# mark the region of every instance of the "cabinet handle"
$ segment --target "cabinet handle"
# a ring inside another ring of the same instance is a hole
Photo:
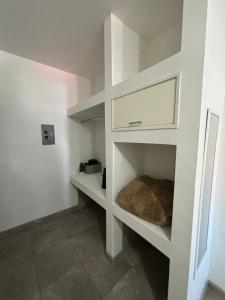
[[[129,122],[129,126],[138,126],[143,122],[141,121],[136,121],[132,122]]]

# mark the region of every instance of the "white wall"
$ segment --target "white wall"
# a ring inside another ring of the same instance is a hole
[[[69,181],[69,166],[70,158],[69,135],[70,122],[67,118],[66,113],[67,107],[77,101],[76,98],[89,93],[87,80],[78,78],[74,75],[60,71],[44,65],[0,51],[0,135],[1,139],[0,152],[0,231],[10,228],[34,219],[56,212],[74,205],[75,201]],[[42,146],[40,127],[42,123],[55,124],[55,132],[56,144],[52,146]]]
[[[100,74],[100,75],[93,79],[92,81],[92,85],[91,94],[94,95],[104,90],[105,86],[104,85],[104,74]]]
[[[105,152],[105,120],[103,119],[96,121],[93,122],[94,131],[93,132],[93,157],[97,159],[102,163],[102,167],[106,167]]]
[[[146,145],[145,148],[145,159],[144,168],[146,173],[154,178],[158,179],[162,179],[175,180],[175,176],[176,156],[176,147],[171,145]]]
[[[118,18],[114,15],[112,15],[112,84],[114,85],[126,79],[144,69],[146,66],[147,49],[148,45],[147,41],[131,29]]]
[[[199,211],[201,195],[201,188],[203,169],[202,169],[207,112],[209,108],[222,116],[225,96],[224,81],[225,83],[225,42],[223,36],[223,31],[225,24],[224,13],[225,15],[225,4],[223,0],[208,0],[197,4],[203,5],[201,11],[206,15],[206,24],[201,23],[206,29],[204,56],[201,57],[204,59],[201,112],[199,126],[199,138],[197,168],[197,174],[195,184],[195,200],[194,205],[193,228],[191,256],[191,269],[189,281],[189,295],[190,299],[199,299],[200,293],[203,289],[206,282],[209,279],[224,289],[225,279],[225,261],[222,248],[221,247],[225,248],[224,235],[224,199],[225,195],[224,190],[224,181],[221,177],[224,173],[224,168],[222,156],[223,150],[220,154],[217,147],[214,178],[214,184],[212,190],[212,197],[208,249],[196,273],[195,271],[196,253],[197,229],[199,218]],[[224,143],[220,138],[224,133],[219,133],[220,149],[223,149]],[[193,54],[189,62],[190,68],[194,68]],[[197,31],[197,25],[189,28]],[[212,227],[212,216],[214,210],[214,221]],[[204,38],[204,34],[198,34],[197,37],[201,37]],[[213,251],[211,253],[210,244],[212,244]],[[191,21],[194,25],[194,20]],[[196,75],[193,72],[192,76]]]
[[[86,78],[70,74],[71,75],[73,76],[73,80],[64,83],[67,85],[68,94],[67,97],[67,103],[68,108],[83,101],[92,94],[92,84],[91,80]],[[60,72],[64,73],[64,72],[57,70]]]
[[[205,71],[206,75],[205,82],[206,93],[204,110],[206,110],[208,106],[221,115],[221,126],[223,124],[219,143],[217,161],[215,173],[215,183],[212,204],[212,211],[213,215],[211,241],[211,252],[209,274],[209,279],[225,291],[225,259],[224,255],[225,243],[225,165],[225,113],[224,109],[225,93],[225,42],[224,38],[225,18],[225,4],[224,0],[209,0],[207,33],[206,56],[206,67]]]
[[[181,45],[182,28],[182,24],[181,23],[177,23],[177,24],[170,28],[169,28],[167,32],[165,32],[158,36],[149,43],[148,48],[148,65],[150,66],[155,64],[170,56],[171,56],[180,51]]]

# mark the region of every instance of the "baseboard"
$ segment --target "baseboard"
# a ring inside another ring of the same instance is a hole
[[[21,229],[28,225],[39,221],[43,221],[53,217],[55,216],[59,216],[64,214],[68,212],[73,210],[79,206],[76,205],[59,211],[36,219],[26,222],[11,228],[4,230],[0,231],[0,235],[7,234],[16,230],[19,230],[21,227]]]
[[[224,290],[217,285],[211,281],[209,279],[208,283],[208,287],[216,293],[216,294],[225,299],[225,290]]]

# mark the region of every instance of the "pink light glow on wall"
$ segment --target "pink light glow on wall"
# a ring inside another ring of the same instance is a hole
[[[49,76],[55,79],[69,83],[74,81],[75,80],[77,76],[75,74],[69,73],[59,69],[52,67],[51,66],[39,63],[36,63],[36,68],[40,71],[47,76]]]

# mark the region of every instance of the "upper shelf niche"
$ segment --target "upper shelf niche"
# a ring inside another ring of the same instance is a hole
[[[145,18],[142,28],[135,28],[135,21],[127,19],[124,22],[116,16],[112,14],[111,23],[112,60],[112,84],[113,86],[146,69],[179,52],[181,48],[182,28],[182,1],[177,0],[180,5],[177,5],[165,12],[159,11],[158,14],[158,20],[155,16],[154,20]],[[131,24],[132,28],[127,25],[127,24]],[[151,32],[148,36],[147,31]],[[146,19],[148,20],[148,24],[146,24]],[[164,17],[164,21],[162,20],[162,16]],[[144,26],[150,29],[144,28]]]

